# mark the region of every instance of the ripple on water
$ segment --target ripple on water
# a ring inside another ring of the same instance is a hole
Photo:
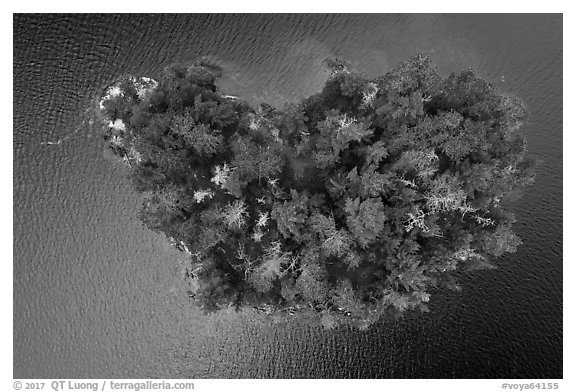
[[[14,15],[14,378],[198,377],[369,377],[485,377],[562,378],[562,121],[561,16],[547,15],[468,16],[456,15]],[[256,102],[265,100],[277,105],[317,92],[326,76],[321,60],[332,55],[348,58],[373,77],[418,51],[429,51],[443,73],[471,65],[502,88],[527,100],[532,117],[526,128],[530,151],[543,161],[535,186],[517,206],[518,232],[525,242],[517,254],[501,259],[497,270],[474,273],[465,278],[463,294],[439,293],[432,298],[432,314],[411,314],[401,321],[381,323],[365,333],[345,328],[327,332],[314,325],[296,321],[272,326],[248,314],[207,316],[192,307],[181,284],[180,255],[163,237],[145,230],[136,218],[140,197],[132,192],[121,163],[105,158],[103,145],[79,119],[103,88],[122,75],[156,76],[166,65],[193,60],[198,54],[219,57],[226,71],[222,84],[226,91]],[[59,145],[40,145],[65,138]]]

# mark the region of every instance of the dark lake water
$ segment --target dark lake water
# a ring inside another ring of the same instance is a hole
[[[13,131],[14,257],[14,348],[14,378],[243,378],[247,377],[316,378],[562,378],[562,15],[159,15],[14,15],[14,127]],[[167,64],[190,61],[199,55],[216,55],[226,72],[221,85],[228,93],[277,105],[317,92],[328,75],[321,62],[332,55],[351,60],[356,67],[376,77],[417,52],[429,53],[443,73],[472,66],[500,89],[523,98],[532,114],[525,128],[531,154],[543,160],[535,185],[515,207],[518,218],[516,229],[525,242],[516,254],[499,259],[499,269],[475,273],[463,279],[463,293],[440,293],[431,300],[432,313],[409,315],[400,321],[381,323],[365,332],[343,329],[324,331],[317,326],[295,321],[273,325],[249,314],[202,315],[189,301],[181,271],[183,254],[172,248],[166,239],[143,228],[136,215],[141,200],[128,183],[123,165],[108,154],[100,137],[83,122],[98,93],[114,79],[126,74],[154,76]],[[59,146],[40,143],[65,139]]]

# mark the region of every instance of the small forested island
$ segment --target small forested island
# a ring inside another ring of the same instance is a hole
[[[528,112],[521,100],[498,92],[471,69],[442,78],[426,56],[417,55],[382,77],[371,79],[338,60],[328,61],[332,74],[321,92],[280,109],[263,104],[256,108],[241,99],[221,93],[215,83],[223,70],[208,61],[199,60],[191,65],[170,67],[158,80],[129,77],[108,88],[99,103],[109,145],[127,164],[135,188],[147,196],[139,217],[148,228],[165,234],[179,249],[189,254],[190,295],[205,310],[256,308],[264,312],[294,316],[305,312],[315,314],[327,329],[344,324],[365,328],[383,317],[397,316],[410,308],[426,311],[432,289],[460,289],[456,278],[459,272],[492,267],[494,260],[507,252],[515,252],[521,241],[512,231],[515,216],[504,208],[534,181],[534,161],[526,156],[526,142],[520,130]]]

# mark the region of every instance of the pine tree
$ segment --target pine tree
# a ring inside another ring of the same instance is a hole
[[[209,126],[201,123],[197,123],[193,116],[189,114],[172,117],[171,131],[177,136],[183,139],[184,142],[187,147],[194,150],[198,154],[204,156],[211,156],[217,153],[222,148],[223,138],[218,131],[212,131]]]
[[[376,239],[378,235],[383,228],[386,220],[383,204],[377,199],[373,198],[369,198],[363,201],[359,198],[352,199],[348,197],[345,208],[347,223],[349,229],[352,234],[361,247],[365,248]]]
[[[309,199],[306,194],[300,194],[295,190],[291,190],[291,199],[283,202],[284,203],[275,202],[271,214],[272,218],[276,221],[277,229],[285,239],[292,239],[296,241],[302,241],[304,225],[306,221],[308,213],[308,208],[307,203]]]

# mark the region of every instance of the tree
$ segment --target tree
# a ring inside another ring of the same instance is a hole
[[[177,137],[182,138],[187,148],[194,150],[197,154],[209,157],[217,153],[221,147],[223,139],[219,132],[214,132],[210,130],[210,127],[204,124],[196,124],[196,122],[192,115],[188,114],[186,115],[177,115],[173,117],[170,129]]]
[[[366,247],[375,240],[380,232],[384,227],[386,219],[384,211],[384,207],[380,200],[376,198],[369,198],[363,201],[358,197],[354,199],[348,198],[346,202],[345,210],[347,215],[347,221],[348,229],[362,247]]]
[[[276,222],[277,228],[285,239],[292,239],[296,241],[302,241],[303,237],[302,231],[307,218],[308,209],[307,205],[308,201],[308,197],[304,194],[300,194],[295,190],[291,190],[290,200],[287,200],[282,203],[279,202],[275,202],[271,215]]]

